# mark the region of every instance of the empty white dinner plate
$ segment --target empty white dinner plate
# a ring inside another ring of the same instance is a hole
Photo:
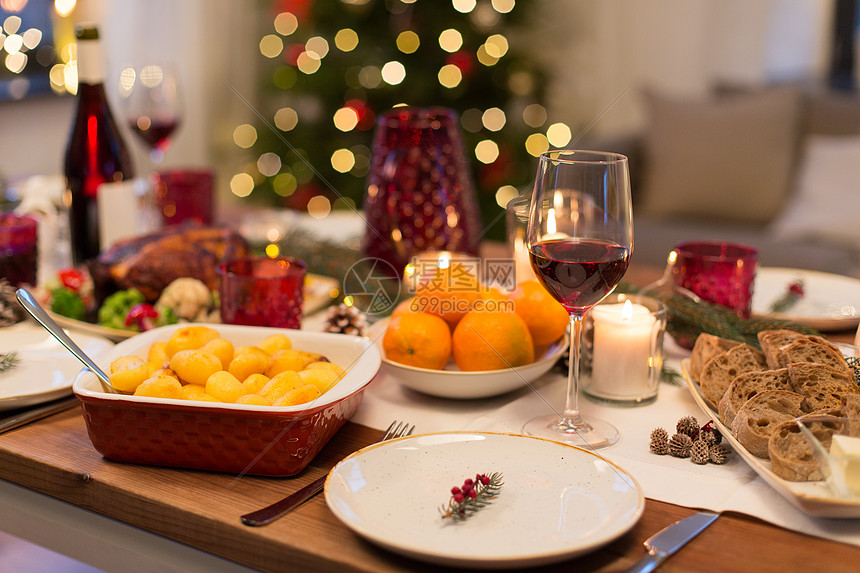
[[[330,473],[325,486],[326,502],[336,516],[357,534],[396,553],[441,565],[491,569],[533,566],[561,561],[594,550],[624,534],[639,520],[645,506],[642,490],[629,473],[598,455],[573,446],[529,436],[478,432],[454,432],[418,435],[370,445],[344,459]],[[441,517],[440,508],[448,504],[451,488],[480,473],[502,472],[504,484],[495,501],[465,520],[456,522]]]
[[[10,370],[0,373],[0,411],[21,408],[57,399],[72,393],[73,378],[82,368],[81,363],[49,333],[42,327],[31,322],[24,322],[10,327],[0,328],[0,353],[17,352],[19,359],[18,365]],[[104,338],[78,332],[68,332],[85,353],[93,357],[113,346],[111,342]]]
[[[798,269],[770,267],[757,269],[751,306],[753,315],[770,315],[802,324],[821,331],[831,331],[855,328],[860,322],[860,280],[846,276],[828,273]],[[804,296],[783,312],[774,314],[770,310],[771,305],[785,294],[790,284],[799,280],[803,281]]]

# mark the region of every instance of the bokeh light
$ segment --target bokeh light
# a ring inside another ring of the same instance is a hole
[[[257,167],[260,173],[265,176],[270,177],[277,175],[281,168],[282,164],[281,157],[272,152],[267,152],[260,156],[257,162]]]
[[[493,107],[486,110],[482,115],[482,124],[487,129],[494,132],[502,130],[506,123],[506,116],[503,110],[497,107]]]
[[[465,130],[471,133],[478,133],[483,127],[483,113],[478,108],[470,108],[463,111],[461,115],[461,124]]]
[[[359,38],[356,32],[349,28],[345,28],[338,31],[334,40],[337,48],[344,52],[349,52],[355,49],[359,43]]]
[[[535,128],[543,126],[547,119],[547,110],[541,104],[530,104],[525,107],[523,111],[523,121],[529,126]]]
[[[286,36],[293,34],[298,29],[298,21],[295,15],[289,12],[281,12],[275,18],[274,23],[274,27],[277,33]]]
[[[459,11],[458,12],[466,14],[470,12],[475,8],[476,4],[476,0],[452,0],[452,4],[455,10]]]
[[[334,125],[341,131],[345,132],[353,130],[357,126],[359,119],[358,113],[352,107],[344,107],[337,110],[334,115],[333,118]]]
[[[297,189],[298,183],[294,175],[288,172],[278,173],[272,181],[273,188],[276,194],[283,197],[290,197],[295,191]]]
[[[257,132],[254,126],[247,124],[241,124],[234,129],[233,134],[233,138],[234,142],[238,147],[247,149],[253,146],[257,139]]]
[[[547,130],[547,139],[551,145],[559,148],[567,146],[570,142],[572,137],[570,128],[565,123],[554,123]]]
[[[305,74],[310,75],[318,71],[321,65],[321,62],[318,56],[314,53],[305,51],[297,56],[296,67]]]
[[[330,161],[333,168],[340,173],[347,173],[355,166],[355,156],[349,149],[341,148],[342,149],[335,150],[332,155]]]
[[[309,215],[317,219],[322,219],[329,215],[331,211],[331,202],[326,196],[318,195],[313,197],[308,201],[307,208]]]
[[[387,63],[382,67],[381,74],[383,80],[390,85],[397,85],[403,82],[406,76],[406,70],[402,63],[396,61],[392,61]]]
[[[515,0],[492,0],[491,3],[492,7],[498,12],[503,14],[511,12],[515,6]]]
[[[322,59],[329,53],[329,45],[326,39],[320,36],[316,36],[309,39],[305,44],[305,48],[308,53],[316,55],[318,59]]]
[[[275,58],[281,54],[284,46],[283,41],[278,35],[270,34],[265,36],[260,40],[259,49],[262,55],[268,58]]]
[[[526,150],[531,156],[538,157],[542,153],[549,149],[549,143],[545,135],[541,133],[530,134],[526,140],[525,145]]]
[[[254,188],[254,181],[251,175],[245,172],[236,174],[231,178],[230,185],[231,192],[238,197],[244,198],[250,195]]]
[[[475,146],[475,157],[481,162],[485,164],[493,163],[499,157],[499,148],[497,143],[491,140],[482,140]]]
[[[463,44],[463,39],[461,34],[458,30],[452,29],[445,29],[439,36],[439,46],[445,51],[451,53],[455,52],[461,48]]]
[[[402,32],[397,36],[396,43],[398,49],[405,54],[411,54],[418,50],[420,46],[420,39],[417,33],[408,29],[407,31]]]
[[[489,37],[484,44],[488,55],[493,58],[499,59],[505,56],[509,48],[508,40],[502,34],[496,34]]]
[[[506,208],[509,202],[519,196],[519,192],[517,188],[511,185],[504,185],[498,189],[495,195],[496,202],[501,208]]]
[[[459,85],[462,80],[462,72],[456,65],[448,64],[443,66],[438,73],[438,80],[441,85],[447,88],[453,88]]]

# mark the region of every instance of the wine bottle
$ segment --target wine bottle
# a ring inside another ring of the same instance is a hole
[[[72,259],[76,265],[97,256],[100,251],[98,208],[98,195],[102,184],[132,179],[133,173],[129,152],[111,113],[105,91],[101,46],[97,26],[87,24],[76,26],[78,66],[77,110],[66,150],[64,167],[70,204],[70,232]]]

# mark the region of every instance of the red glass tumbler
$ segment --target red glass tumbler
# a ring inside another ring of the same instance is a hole
[[[301,327],[303,299],[303,286],[307,267],[305,262],[287,257],[269,258],[265,257],[230,260],[221,264],[216,268],[220,278],[220,291],[219,296],[222,322],[232,324],[275,327],[297,329]]]
[[[362,248],[368,256],[382,258],[400,273],[415,254],[427,251],[451,251],[477,255],[481,226],[477,202],[456,114],[451,109],[398,107],[380,116],[374,135],[371,164],[364,201],[364,208],[367,225]]]
[[[155,199],[162,216],[163,223],[167,226],[179,224],[188,221],[198,224],[209,225],[213,223],[213,173],[209,170],[179,170],[155,173],[154,177]]]
[[[11,213],[0,213],[0,278],[4,278],[14,287],[21,285],[36,285],[38,258],[37,229],[38,223],[34,218],[23,216],[18,216]]]
[[[727,242],[694,241],[681,243],[674,248],[677,257],[673,269],[674,283],[692,292],[704,300],[730,308],[740,316],[746,318],[750,316],[752,296],[758,256],[757,249],[751,246]]]

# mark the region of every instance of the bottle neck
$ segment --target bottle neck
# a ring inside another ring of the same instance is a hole
[[[77,55],[78,83],[94,85],[102,84],[104,80],[104,75],[101,44],[100,40],[96,39],[79,39],[77,43]]]

